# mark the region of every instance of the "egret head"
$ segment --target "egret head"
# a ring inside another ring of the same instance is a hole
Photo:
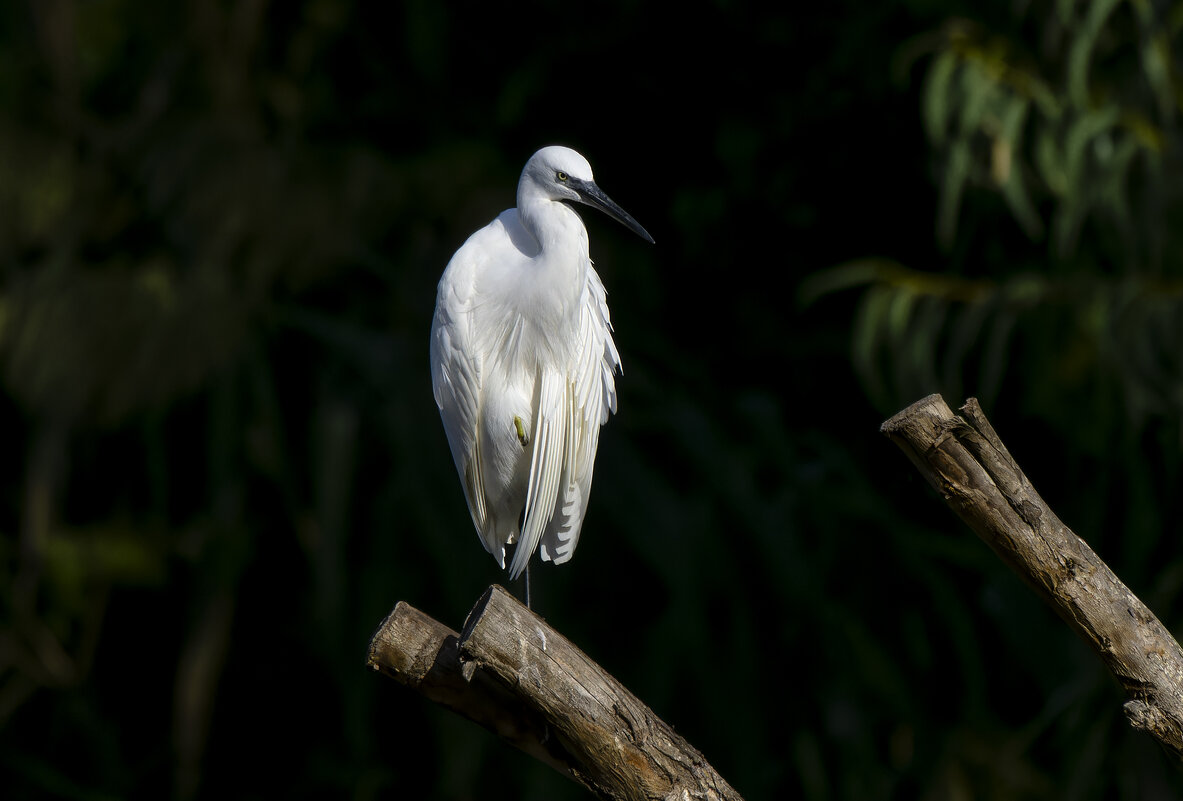
[[[597,208],[652,244],[653,239],[643,227],[609,197],[595,184],[590,165],[582,155],[572,149],[561,146],[547,146],[536,152],[527,163],[523,171],[519,185],[519,200],[524,191],[531,194],[536,193],[549,200],[571,203],[579,203]]]

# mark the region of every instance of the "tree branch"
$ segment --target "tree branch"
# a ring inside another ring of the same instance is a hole
[[[503,739],[582,784],[600,798],[615,801],[650,801],[672,799],[742,800],[696,750],[603,669],[500,586],[488,588],[468,616],[462,636],[401,601],[376,631],[370,643],[368,665],[490,730]]]
[[[972,397],[956,416],[939,395],[932,395],[911,405],[881,425],[881,431],[898,445],[954,511],[1090,645],[1129,695],[1124,707],[1128,723],[1156,738],[1179,766],[1183,767],[1183,649],[1150,610],[1128,589],[1086,543],[1065,526],[1041,498],[1012,457]]]

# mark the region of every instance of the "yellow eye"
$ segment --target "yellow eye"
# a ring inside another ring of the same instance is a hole
[[[565,172],[561,171],[557,171],[556,176],[557,180],[561,182],[565,182],[568,180],[568,176]]]

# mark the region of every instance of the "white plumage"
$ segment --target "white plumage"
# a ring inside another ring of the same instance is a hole
[[[540,150],[527,162],[518,185],[516,205],[473,234],[453,256],[440,280],[431,337],[431,366],[434,394],[474,523],[484,546],[504,569],[507,544],[517,543],[509,568],[511,580],[520,576],[536,548],[544,560],[564,563],[574,554],[588,500],[600,427],[616,409],[614,375],[621,365],[612,336],[605,290],[590,260],[586,228],[571,203],[583,203],[602,210],[652,243],[652,237],[595,185],[588,161],[572,149],[552,145]]]

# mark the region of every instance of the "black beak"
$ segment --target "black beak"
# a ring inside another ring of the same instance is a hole
[[[582,203],[598,209],[625,226],[650,243],[654,243],[652,236],[632,217],[606,195],[593,181],[579,181],[573,179],[570,183],[571,188],[576,190]]]

